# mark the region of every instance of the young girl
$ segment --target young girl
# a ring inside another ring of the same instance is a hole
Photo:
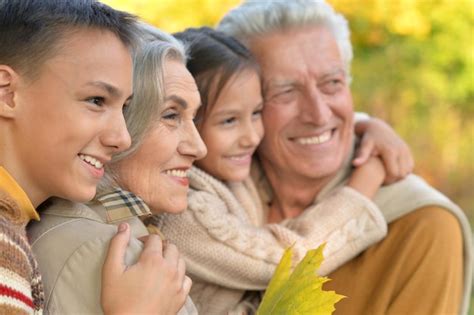
[[[262,206],[254,185],[249,176],[253,155],[264,134],[261,117],[263,104],[258,66],[247,49],[234,39],[209,28],[199,28],[177,33],[176,37],[189,45],[190,57],[187,66],[197,82],[203,104],[196,116],[196,125],[208,149],[208,155],[203,159],[198,161],[189,174],[191,191],[189,195],[188,210],[178,215],[166,215],[151,218],[150,223],[158,227],[185,254],[188,272],[194,283],[190,294],[200,312],[206,314],[249,311],[258,305],[258,299],[243,297],[248,290],[265,290],[285,248],[293,245],[298,261],[309,250],[326,241],[325,260],[320,272],[325,275],[386,235],[386,225],[381,213],[370,200],[385,179],[385,171],[379,159],[374,157],[357,169],[346,187],[321,203],[306,210],[303,215],[274,224],[282,219],[268,216]],[[347,225],[348,218],[359,224]],[[391,132],[385,137],[394,137]]]

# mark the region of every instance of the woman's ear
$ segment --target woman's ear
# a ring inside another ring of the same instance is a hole
[[[15,87],[14,81],[17,76],[16,72],[10,67],[5,65],[0,65],[0,117],[7,118],[13,118],[15,110],[14,95],[14,85]]]

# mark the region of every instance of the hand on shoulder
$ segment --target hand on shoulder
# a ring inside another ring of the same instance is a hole
[[[348,186],[356,190],[367,197],[372,198],[383,183],[386,177],[386,173],[384,165],[382,161],[379,157],[375,157],[371,156],[365,163],[355,168],[348,182]]]
[[[143,250],[136,264],[129,266],[124,265],[124,258],[130,237],[130,229],[128,224],[121,224],[117,233],[111,241],[106,259],[103,266],[101,301],[102,307],[105,314],[151,313],[156,314],[175,314],[182,308],[191,287],[191,280],[185,274],[185,264],[174,244],[168,244],[164,250],[160,237],[156,235],[151,235],[146,239]]]

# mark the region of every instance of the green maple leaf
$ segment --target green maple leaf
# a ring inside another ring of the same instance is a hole
[[[291,273],[291,265],[293,253],[291,247],[286,250],[279,264],[276,269],[257,312],[257,315],[283,314],[287,315],[310,314],[331,314],[335,310],[334,305],[344,297],[332,291],[324,291],[321,286],[330,278],[318,276],[317,271],[323,260],[323,254],[324,244],[316,249],[308,251],[306,255],[303,259],[295,268]]]

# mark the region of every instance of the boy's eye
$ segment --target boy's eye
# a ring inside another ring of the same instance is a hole
[[[103,106],[105,101],[106,100],[102,97],[92,97],[88,99],[87,98],[87,102],[91,103],[98,106]]]
[[[129,108],[130,108],[130,102],[125,102],[127,103],[124,103],[122,107],[122,111],[123,113],[127,113]]]

